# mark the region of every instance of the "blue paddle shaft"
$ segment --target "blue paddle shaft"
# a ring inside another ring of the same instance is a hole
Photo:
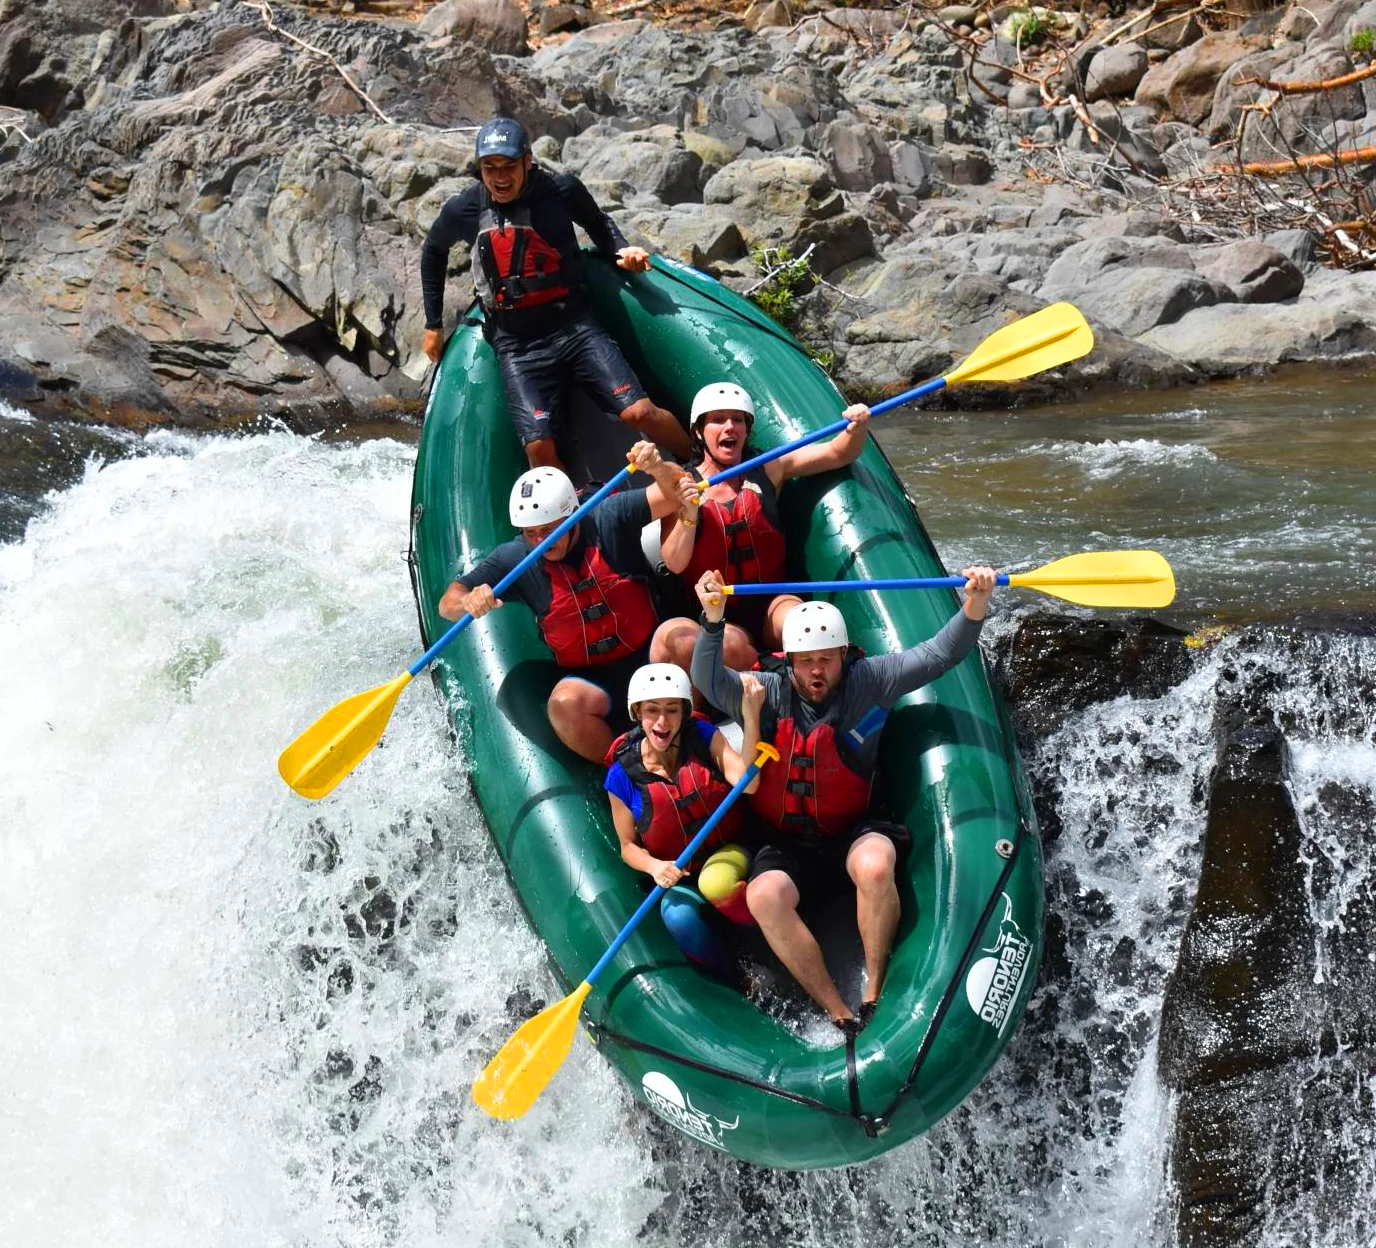
[[[544,552],[627,479],[631,470],[629,466],[620,471],[576,509],[523,558],[519,564],[493,587],[494,597],[498,597],[543,556]],[[473,621],[473,617],[466,613],[448,629],[408,670],[412,678],[424,670],[440,651]]]
[[[850,426],[850,422],[843,418],[818,430],[721,471],[708,478],[707,485],[714,485],[778,458],[794,450],[842,432]],[[947,383],[943,376],[929,381],[871,407],[870,412],[872,417],[882,415],[893,409],[944,387]]]
[[[682,870],[700,848],[728,810],[742,794],[759,770],[758,764],[752,763],[700,830],[675,861],[675,866]],[[666,890],[657,884],[624,926],[601,958],[584,979],[591,985],[611,961],[639,924],[655,906]]]
[[[832,592],[855,590],[877,590],[959,588],[966,584],[967,578],[960,576],[942,577],[770,583],[742,583],[731,586],[731,596],[795,593]],[[996,585],[1005,586],[1010,584],[1009,574],[999,574],[996,578]]]

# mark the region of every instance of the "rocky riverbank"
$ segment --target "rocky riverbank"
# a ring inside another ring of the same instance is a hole
[[[216,422],[265,413],[381,413],[415,400],[425,373],[417,265],[420,241],[443,200],[466,185],[474,122],[510,111],[537,132],[540,161],[579,173],[635,240],[771,300],[853,394],[879,394],[941,371],[1005,320],[1057,298],[1075,299],[1097,329],[1099,350],[1034,393],[1067,392],[1095,384],[1168,385],[1292,362],[1376,355],[1376,276],[1318,264],[1361,231],[1266,229],[1286,218],[1234,211],[1206,161],[1270,96],[1239,79],[1351,76],[1360,32],[1376,25],[1376,5],[1348,1],[1262,13],[1240,28],[1204,34],[1192,15],[1132,43],[1129,30],[1075,18],[1054,55],[1035,52],[1017,14],[1068,26],[1044,10],[901,6],[806,13],[776,1],[692,30],[565,4],[523,11],[510,0],[449,0],[416,21],[390,16],[359,20],[232,0],[125,4],[0,1],[0,395],[41,411],[67,408],[118,421]],[[1237,144],[1255,156],[1272,120],[1295,155],[1361,145],[1376,125],[1376,78],[1308,97],[1326,108],[1272,107]],[[467,298],[466,257],[456,253],[447,309],[454,316]]]

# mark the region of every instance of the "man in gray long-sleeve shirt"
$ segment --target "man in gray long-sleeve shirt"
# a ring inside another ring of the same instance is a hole
[[[894,702],[952,669],[976,646],[996,577],[991,568],[966,568],[965,605],[933,639],[896,654],[855,659],[840,612],[829,603],[803,602],[785,616],[782,636],[789,670],[759,674],[766,691],[760,737],[778,748],[782,761],[766,765],[751,801],[758,814],[778,832],[754,855],[746,903],[776,955],[839,1027],[851,1034],[867,1021],[880,994],[901,907],[895,882],[896,846],[883,825],[864,822],[883,725]],[[867,982],[858,1017],[846,1005],[826,968],[819,945],[797,913],[803,899],[835,887],[843,868],[857,888],[857,921],[865,951]],[[690,665],[693,683],[715,707],[736,719],[741,715],[741,675],[723,664],[722,649],[725,598],[719,573],[709,570],[696,585],[704,616]]]

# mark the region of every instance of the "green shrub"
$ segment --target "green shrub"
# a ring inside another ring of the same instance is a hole
[[[1025,47],[1043,40],[1049,32],[1050,22],[1043,12],[1030,7],[1013,11],[1006,19],[1003,30],[1004,36],[1020,47]]]
[[[782,325],[790,326],[798,312],[797,295],[812,285],[816,279],[805,257],[795,258],[787,247],[774,248],[758,246],[751,250],[751,260],[760,271],[771,275],[750,292],[749,298],[768,315]]]
[[[1354,32],[1350,41],[1350,51],[1370,56],[1376,46],[1376,31],[1368,27]]]

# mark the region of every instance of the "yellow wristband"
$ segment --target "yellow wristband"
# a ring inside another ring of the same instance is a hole
[[[689,519],[680,515],[679,519],[681,523],[688,527],[697,527],[699,523],[697,519]]]

